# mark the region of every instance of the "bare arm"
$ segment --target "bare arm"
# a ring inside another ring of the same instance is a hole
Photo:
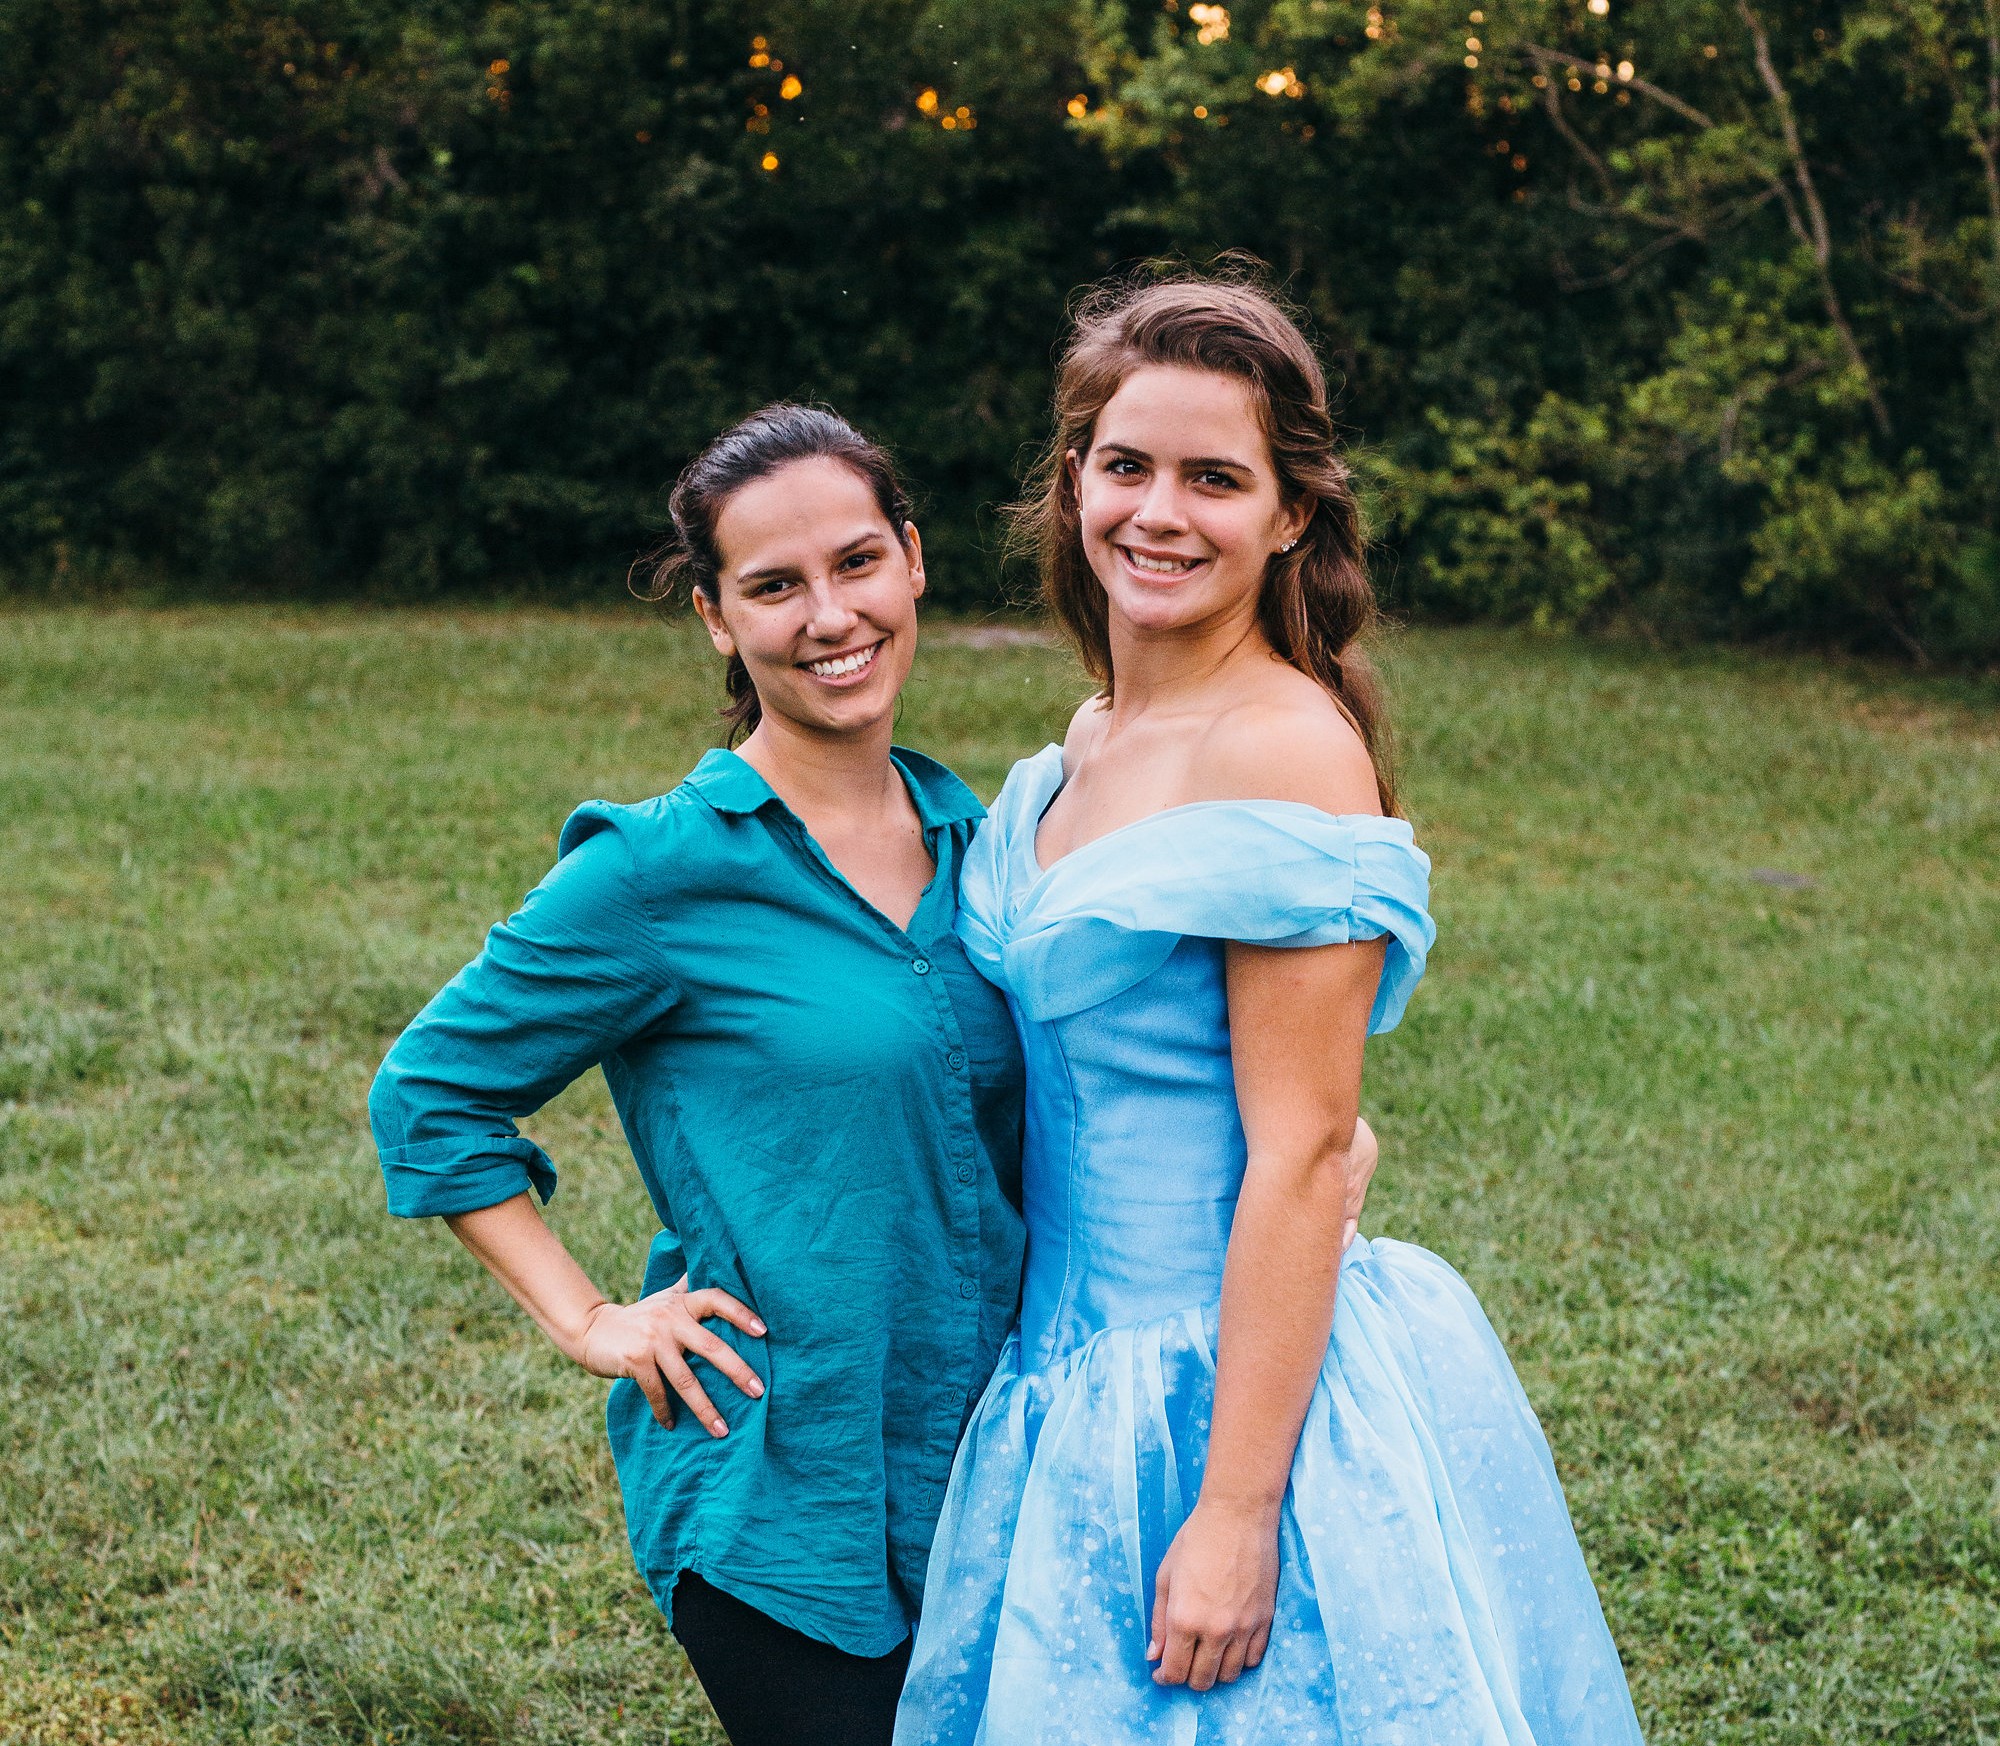
[[[1232,1057],[1249,1156],[1225,1262],[1215,1400],[1206,1474],[1198,1501],[1161,1564],[1148,1656],[1158,1660],[1155,1681],[1207,1689],[1262,1660],[1275,1600],[1279,1514],[1297,1442],[1330,1336],[1340,1255],[1373,1162],[1373,1142],[1358,1118],[1363,1046],[1386,947],[1379,941],[1291,950],[1232,944],[1226,950]]]
[[[718,1290],[686,1291],[686,1281],[627,1306],[607,1301],[544,1221],[526,1193],[488,1207],[447,1217],[454,1234],[521,1305],[565,1356],[596,1376],[633,1379],[643,1391],[661,1425],[673,1424],[672,1391],[679,1394],[713,1436],[725,1436],[727,1426],[688,1366],[685,1353],[697,1353],[752,1398],[763,1395],[762,1383],[741,1357],[701,1323],[717,1315],[755,1338],[765,1335],[765,1325],[734,1297]]]

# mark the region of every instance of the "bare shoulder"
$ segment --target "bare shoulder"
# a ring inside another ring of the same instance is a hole
[[[1073,714],[1063,742],[1064,768],[1073,771],[1081,760],[1088,755],[1102,734],[1109,713],[1104,697],[1100,694],[1086,699]]]
[[[1192,775],[1202,799],[1269,799],[1302,803],[1330,813],[1380,815],[1381,803],[1374,765],[1359,732],[1332,697],[1308,676],[1287,667],[1222,713],[1203,739]]]

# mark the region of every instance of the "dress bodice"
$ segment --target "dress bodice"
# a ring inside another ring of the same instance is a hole
[[[1158,812],[1085,845],[1046,870],[1035,859],[1035,829],[1062,780],[1061,748],[1053,746],[1016,766],[966,858],[957,927],[972,962],[1007,994],[1024,1043],[1029,1087],[1022,1180],[1028,1239],[1021,1322],[1022,1358],[1033,1365],[1059,1357],[1099,1332],[1216,1299],[1246,1153],[1231,1064],[1222,955],[1227,940],[1300,947],[1388,937],[1389,946],[1369,1030],[1391,1029],[1420,977],[1435,931],[1426,907],[1429,864],[1404,821],[1271,801],[1204,802]]]

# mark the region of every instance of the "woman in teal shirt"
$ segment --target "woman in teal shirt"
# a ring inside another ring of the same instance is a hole
[[[688,468],[671,499],[675,538],[662,582],[686,581],[728,671],[740,750],[711,752],[672,793],[635,805],[585,804],[562,829],[556,867],[394,1044],[369,1099],[392,1213],[442,1216],[569,1357],[615,1384],[607,1413],[636,1561],[736,1744],[887,1741],[935,1524],[959,1434],[992,1369],[1016,1308],[1022,1238],[1018,1207],[1022,1065],[1004,999],[971,968],[953,932],[959,863],[983,809],[948,769],[890,744],[894,704],[914,654],[922,549],[887,456],[830,413],[776,406],[729,431]],[[553,1193],[554,1165],[515,1123],[600,1062],[660,1224],[636,1304],[607,1301],[543,1223],[530,1193]]]

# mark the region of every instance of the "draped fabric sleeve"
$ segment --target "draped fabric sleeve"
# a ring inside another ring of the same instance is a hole
[[[1332,815],[1298,803],[1249,800],[1201,803],[1168,809],[1100,838],[1040,872],[1005,919],[999,950],[1000,980],[1034,1022],[1059,1018],[1117,996],[1159,968],[1183,937],[1195,936],[1278,947],[1305,947],[1385,938],[1390,942],[1370,1022],[1371,1035],[1394,1028],[1421,976],[1436,930],[1427,909],[1429,863],[1405,821],[1364,815]]]
[[[553,1162],[517,1125],[609,1053],[662,1020],[675,1000],[675,986],[662,957],[647,884],[619,822],[620,808],[592,802],[573,814],[561,834],[558,863],[513,916],[491,929],[482,951],[425,1006],[389,1051],[370,1090],[369,1111],[392,1214],[408,1217],[461,1213],[500,1203],[532,1187],[546,1201],[557,1186]],[[673,1265],[673,1255],[654,1257],[659,1266]]]
[[[989,981],[1004,986],[1001,965],[1004,930],[1006,830],[989,813],[966,850],[960,874],[958,907],[953,926],[970,961]]]

